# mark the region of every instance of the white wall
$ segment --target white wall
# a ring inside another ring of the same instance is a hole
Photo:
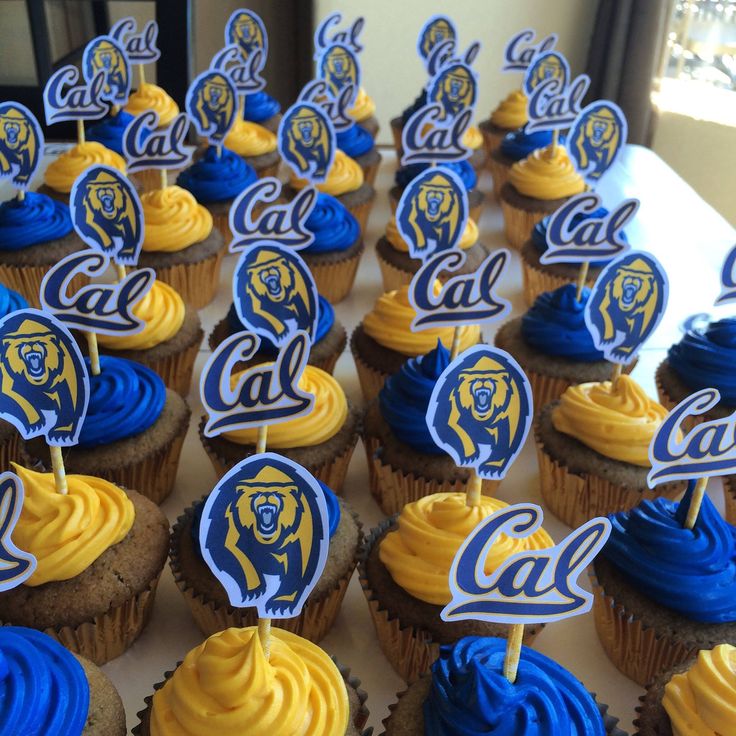
[[[515,33],[529,26],[544,35],[554,32],[559,36],[558,47],[569,59],[573,73],[582,73],[586,61],[589,41],[597,7],[597,0],[458,0],[452,4],[435,0],[317,0],[315,5],[317,23],[328,14],[339,10],[347,22],[362,14],[367,19],[362,38],[365,47],[362,56],[364,87],[375,100],[381,127],[379,142],[390,143],[389,120],[403,110],[417,95],[426,80],[426,74],[415,51],[416,38],[423,23],[432,14],[445,13],[455,21],[462,50],[475,40],[482,41],[483,47],[474,65],[479,72],[480,88],[477,119],[484,119],[504,95],[521,84],[520,73],[500,73],[504,43]]]

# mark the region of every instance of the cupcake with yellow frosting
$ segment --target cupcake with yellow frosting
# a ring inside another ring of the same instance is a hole
[[[685,490],[685,482],[666,483],[650,489],[647,482],[647,475],[651,467],[648,451],[651,440],[668,412],[663,406],[649,397],[631,377],[622,374],[616,381],[593,382],[569,387],[560,398],[544,407],[536,418],[535,429],[542,495],[548,508],[569,527],[577,527],[594,517],[631,509],[642,501],[660,496],[675,498]]]
[[[268,429],[267,448],[287,457],[305,468],[337,494],[341,494],[346,472],[356,444],[360,427],[360,412],[350,404],[342,388],[333,376],[314,366],[307,365],[299,381],[299,389],[315,396],[313,408],[308,414],[272,425]],[[205,422],[203,418],[200,427],[200,438],[218,476],[221,477],[239,462],[256,453],[257,428],[228,431],[216,437],[206,437],[203,431]],[[236,385],[241,373],[235,373],[232,378],[232,385]]]
[[[212,301],[219,285],[220,270],[225,248],[221,232],[213,226],[213,215],[187,190],[175,185],[149,192],[141,196],[145,227],[145,235],[138,266],[152,268],[156,271],[157,279],[171,286],[186,302],[198,310]]]
[[[505,135],[519,129],[528,122],[527,105],[528,101],[524,92],[519,88],[508,94],[491,113],[488,120],[482,122],[478,125],[482,133],[486,150],[489,156],[498,148]]]
[[[421,260],[410,258],[408,245],[397,229],[395,217],[393,214],[386,227],[385,233],[376,243],[376,255],[382,275],[383,287],[385,291],[395,290],[410,283],[414,275],[422,265]],[[457,247],[465,252],[466,260],[462,267],[453,272],[445,271],[439,277],[443,281],[455,275],[476,273],[488,254],[485,246],[478,241],[478,225],[469,217]]]
[[[408,285],[384,294],[376,301],[373,309],[364,318],[352,333],[350,346],[365,401],[370,402],[376,398],[388,377],[398,372],[407,359],[424,355],[435,348],[439,340],[446,349],[451,349],[454,335],[454,327],[432,328],[413,333],[410,326],[416,314],[408,299]],[[478,343],[482,337],[478,325],[460,327],[460,352]]]
[[[483,495],[479,506],[468,507],[465,493],[437,493],[407,504],[398,516],[387,520],[374,529],[366,543],[359,567],[361,583],[368,602],[381,648],[394,669],[407,683],[411,683],[428,670],[438,655],[440,646],[454,643],[467,636],[506,636],[509,626],[474,620],[446,622],[440,618],[441,610],[451,601],[449,574],[454,557],[470,532],[483,520],[508,505],[503,502]],[[511,555],[531,549],[551,548],[554,542],[542,528],[531,535],[523,539],[501,536],[488,552],[484,569],[489,576]],[[530,643],[541,629],[540,625],[525,626],[525,642]]]
[[[137,639],[150,617],[159,577],[166,559],[168,539],[168,521],[156,505],[134,490],[125,490],[105,480],[85,475],[67,475],[68,493],[57,493],[53,474],[35,472],[14,464],[13,468],[23,483],[25,495],[23,507],[14,532],[14,540],[20,548],[33,554],[37,561],[36,571],[24,584],[0,594],[0,619],[2,623],[38,629],[55,638],[70,650],[100,665],[119,656]]]
[[[348,210],[352,213],[360,225],[361,233],[365,232],[367,222],[375,197],[375,189],[365,180],[363,171],[357,162],[339,149],[335,152],[334,160],[325,182],[315,185],[319,191],[333,196]],[[292,197],[299,191],[310,184],[305,180],[296,176],[292,173],[287,193],[290,188]]]
[[[224,140],[224,146],[243,158],[246,164],[253,169],[259,178],[270,177],[277,177],[281,158],[277,146],[277,138],[275,133],[256,123],[245,120],[238,115],[233,125]]]
[[[228,628],[256,625],[258,617],[255,607],[236,608],[231,605],[227,592],[209,568],[202,555],[199,538],[201,516],[206,496],[186,510],[178,519],[172,531],[170,551],[170,566],[176,583],[182,593],[196,623],[205,636]],[[327,503],[329,523],[329,550],[325,568],[315,587],[307,598],[299,615],[293,618],[280,620],[278,626],[317,643],[330,631],[337,616],[355,567],[362,542],[362,531],[357,516],[346,502],[337,498],[327,486],[321,483]]]
[[[365,703],[367,696],[360,688],[360,683],[318,646],[288,631],[275,627],[271,629],[268,657],[255,627],[228,629],[213,635],[188,653],[174,671],[165,673],[165,681],[154,686],[154,695],[146,698],[146,708],[139,713],[140,724],[133,729],[134,736],[218,736],[227,735],[270,736],[360,736],[368,717]]]
[[[546,216],[554,212],[571,197],[584,191],[586,187],[584,180],[576,170],[564,146],[558,144],[535,150],[526,158],[512,165],[508,175],[508,180],[503,186],[500,193],[500,199],[504,220],[504,230],[507,241],[512,247],[519,249],[529,238],[534,226]]]
[[[645,695],[641,697],[634,726],[638,729],[637,736],[725,736],[733,733],[733,727],[736,722],[736,646],[724,643],[700,652],[687,662],[664,673],[648,686]]]
[[[369,133],[375,141],[379,128],[379,123],[375,113],[376,106],[374,100],[368,94],[364,88],[360,87],[353,105],[354,106],[347,111],[351,118]]]

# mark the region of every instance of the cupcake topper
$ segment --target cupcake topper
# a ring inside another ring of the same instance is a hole
[[[24,583],[35,571],[37,564],[36,558],[31,554],[19,549],[13,541],[12,535],[21,513],[24,496],[24,491],[21,479],[12,472],[7,471],[0,474],[0,592],[8,591]]]
[[[225,27],[225,44],[235,44],[239,46],[243,56],[247,60],[256,53],[261,59],[259,70],[264,67],[268,54],[268,35],[262,19],[251,10],[239,9],[232,13]]]
[[[721,290],[719,295],[715,302],[716,305],[724,304],[736,300],[736,246],[734,246],[727,255],[722,267],[720,275],[721,286]]]
[[[0,399],[0,417],[13,425],[25,440],[42,435],[49,446],[57,490],[66,494],[66,484],[61,447],[76,444],[86,413],[89,397],[89,379],[84,361],[76,342],[68,330],[52,316],[39,310],[28,308],[12,312],[0,320],[0,372],[3,389]]]
[[[90,84],[100,72],[104,74],[104,84],[101,91],[101,98],[113,105],[114,110],[127,103],[130,91],[131,83],[130,65],[126,54],[120,43],[110,36],[102,35],[90,41],[84,49],[82,61],[82,68],[85,80]]]
[[[300,250],[309,246],[314,240],[314,234],[305,225],[316,203],[318,191],[313,187],[305,187],[290,201],[281,204],[282,184],[276,177],[266,177],[257,181],[248,187],[234,200],[229,213],[229,225],[234,238],[229,247],[230,252],[235,253],[265,240],[296,250]]]
[[[19,192],[19,199],[23,199],[25,191],[29,189],[44,149],[44,138],[40,124],[33,114],[25,106],[13,101],[0,104],[0,179],[8,179]]]
[[[330,27],[339,25],[342,21],[342,14],[337,11],[327,16],[318,26],[314,35],[315,58],[319,57],[324,49],[333,44],[341,44],[347,46],[356,54],[362,51],[363,47],[358,40],[365,24],[365,20],[362,16],[355,19],[347,29],[339,31],[333,31]]]
[[[338,96],[334,98],[329,90],[328,83],[320,78],[307,83],[300,93],[297,101],[311,103],[321,108],[326,114],[330,121],[335,132],[342,132],[350,129],[356,124],[349,112],[355,98],[354,88],[351,84],[343,87]]]
[[[417,40],[417,53],[426,66],[435,47],[448,41],[456,42],[457,36],[457,32],[454,23],[446,16],[436,15],[429,18],[422,28]]]
[[[279,152],[282,158],[289,166],[296,176],[307,179],[310,183],[320,183],[326,180],[334,159],[336,148],[335,130],[328,116],[322,108],[310,102],[298,101],[287,110],[280,123],[277,136]]]
[[[157,22],[153,20],[148,21],[141,31],[137,33],[137,23],[133,17],[125,17],[115,23],[111,29],[109,35],[123,46],[128,59],[138,65],[140,87],[145,84],[144,64],[156,62],[160,57],[160,51],[156,44],[159,30]]]
[[[534,59],[539,55],[554,48],[558,39],[557,34],[552,34],[536,42],[536,32],[532,29],[528,28],[521,31],[510,38],[504,50],[504,62],[501,69],[504,72],[526,71]]]
[[[45,117],[48,125],[65,121],[77,121],[78,143],[84,143],[84,120],[95,120],[104,117],[110,109],[110,105],[104,100],[103,91],[105,84],[106,72],[101,70],[89,82],[81,80],[79,70],[71,65],[65,65],[52,74],[45,85],[43,95]]]
[[[267,82],[261,75],[263,58],[261,53],[252,54],[246,59],[243,55],[240,45],[235,44],[229,44],[222,49],[214,56],[209,68],[214,71],[219,71],[229,76],[235,87],[239,96],[243,97],[248,94],[252,94],[265,88]]]
[[[220,71],[207,71],[197,76],[188,89],[185,103],[186,109],[198,134],[216,145],[220,151],[224,139],[234,123],[237,111],[237,91],[229,76]]]
[[[193,147],[186,145],[190,124],[188,116],[184,113],[179,113],[167,127],[159,129],[159,114],[153,110],[148,110],[136,116],[124,130],[122,144],[128,172],[132,173],[148,169],[158,169],[164,172],[169,169],[184,168],[190,163],[194,151]]]
[[[339,98],[344,90],[349,90],[347,101],[350,107],[354,104],[361,82],[361,73],[360,64],[356,53],[346,45],[340,44],[334,44],[324,49],[317,61],[317,78],[324,81],[327,85],[328,93],[335,99]]]

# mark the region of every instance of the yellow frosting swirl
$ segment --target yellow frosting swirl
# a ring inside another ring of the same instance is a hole
[[[398,519],[398,529],[388,533],[380,543],[379,557],[397,584],[413,597],[434,605],[446,605],[451,599],[448,581],[450,569],[456,553],[471,531],[483,520],[508,505],[502,501],[484,495],[479,506],[470,507],[466,505],[466,493],[438,493],[426,496],[403,507]],[[524,539],[500,535],[497,542],[491,547],[484,566],[485,574],[490,574],[512,555],[527,550],[534,550],[552,547],[555,543],[542,528]]]
[[[270,656],[267,660],[255,626],[241,629],[231,628],[211,636],[188,654],[163,687],[154,694],[150,724],[151,736],[221,736],[243,734],[250,736],[344,736],[349,723],[349,704],[346,687],[339,670],[326,653],[316,645],[283,629],[272,628],[270,642]]]
[[[496,126],[510,130],[515,130],[526,124],[528,120],[527,109],[527,97],[523,91],[520,89],[511,92],[505,99],[501,101],[494,111],[491,113],[490,120]]]
[[[605,457],[644,467],[651,467],[648,451],[652,438],[667,414],[667,410],[657,402],[648,397],[642,388],[629,376],[621,375],[616,382],[586,383],[570,387],[563,394],[559,404],[552,413],[552,421],[555,429],[573,437]]]
[[[24,501],[20,517],[14,531],[14,540],[19,548],[34,555],[37,561],[37,569],[24,584],[35,587],[48,582],[68,580],[82,573],[110,547],[119,542],[126,536],[134,522],[135,512],[133,504],[119,487],[103,479],[84,475],[67,475],[68,494],[56,492],[53,474],[36,472],[12,463],[14,471],[20,478],[24,487]]]
[[[269,426],[268,433],[268,447],[276,449],[314,446],[325,442],[337,434],[344,424],[348,415],[348,405],[344,391],[334,377],[321,369],[311,365],[307,365],[299,381],[299,388],[315,396],[313,408],[308,414]],[[258,430],[254,428],[222,433],[225,438],[238,444],[249,445],[256,445]],[[233,388],[242,372],[233,375],[232,382]]]
[[[662,703],[669,717],[674,736],[733,736],[736,732],[736,648],[728,644],[720,644],[711,651],[701,650],[694,665],[685,673],[674,675],[665,688]]]
[[[237,116],[236,121],[224,140],[224,146],[241,156],[248,157],[260,156],[275,151],[277,147],[277,139],[275,134],[262,126]]]
[[[178,186],[174,185],[146,193],[141,196],[145,225],[145,233],[143,245],[143,251],[178,252],[208,237],[213,229],[212,215],[205,207],[199,204],[190,192]]]
[[[127,172],[125,160],[117,153],[96,142],[89,141],[74,146],[49,164],[44,175],[44,183],[53,190],[62,193],[70,193],[74,182],[82,172],[91,166],[102,164],[112,167],[123,173]]]
[[[338,149],[335,153],[335,157],[325,182],[316,185],[318,190],[333,196],[337,196],[360,189],[364,182],[363,171],[356,161],[348,156],[342,151]],[[297,177],[292,173],[290,184],[293,188],[301,190],[309,184],[306,180]]]
[[[136,305],[132,310],[134,315],[146,323],[141,332],[127,336],[117,336],[98,334],[98,341],[101,345],[116,350],[143,350],[152,348],[172,338],[180,330],[184,320],[185,312],[185,306],[183,300],[176,290],[161,281],[156,280],[151,289]]]
[[[364,317],[363,328],[366,334],[385,347],[410,357],[421,356],[436,348],[438,338],[448,350],[452,347],[454,328],[450,327],[424,329],[418,332],[411,331],[410,326],[415,316],[415,312],[408,300],[408,284],[397,290],[385,293],[377,300],[372,311]],[[480,342],[480,327],[475,325],[460,327],[460,352]],[[435,292],[440,288],[438,281],[435,286]]]
[[[483,143],[483,138],[479,128],[471,124],[465,132],[462,138],[463,144],[468,148],[475,150],[481,147]]]
[[[542,200],[550,200],[566,198],[585,191],[585,182],[576,170],[569,158],[566,148],[562,145],[550,146],[535,150],[527,158],[512,165],[509,174],[509,181],[520,194]]]
[[[368,94],[364,88],[360,87],[353,107],[348,110],[349,116],[354,120],[359,123],[372,116],[375,112],[375,102]]]
[[[166,127],[179,113],[179,108],[175,101],[159,86],[149,83],[143,83],[129,98],[128,103],[124,108],[127,112],[136,116],[151,109],[159,114],[159,127]]]
[[[397,228],[395,217],[393,214],[386,226],[386,238],[395,250],[406,253],[409,252],[408,244],[401,236]],[[478,239],[478,225],[469,217],[458,245],[460,249],[467,250],[477,243]]]

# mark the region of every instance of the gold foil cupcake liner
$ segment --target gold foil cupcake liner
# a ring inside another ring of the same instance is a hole
[[[490,160],[492,153],[500,146],[503,139],[509,131],[497,132],[491,132],[485,125],[479,126],[483,137],[484,147]]]
[[[508,244],[515,249],[519,250],[529,238],[534,226],[544,218],[547,213],[543,212],[537,212],[524,210],[513,206],[501,198],[500,202],[503,215],[504,225],[504,233]]]
[[[589,574],[594,595],[593,613],[597,633],[602,646],[608,657],[619,671],[642,686],[646,686],[660,674],[687,661],[697,653],[697,648],[678,639],[658,633],[655,629],[646,626],[621,604],[607,594],[600,584],[591,568]]]
[[[358,222],[360,229],[361,235],[364,235],[366,230],[368,221],[375,197],[375,193],[374,191],[369,200],[362,203],[346,208],[351,212]]]
[[[162,175],[161,170],[153,168],[135,172],[129,175],[130,179],[137,185],[141,193],[145,193],[163,188],[162,187]],[[166,170],[166,177],[167,185],[171,185],[175,184],[178,176],[183,170],[182,168]]]
[[[379,152],[379,159],[374,163],[363,166],[361,166],[363,173],[364,177],[364,181],[374,187],[378,171],[382,162],[382,158]]]
[[[216,295],[219,284],[221,264],[226,249],[222,248],[215,254],[196,263],[184,263],[156,269],[157,278],[166,283],[177,291],[184,301],[188,303],[196,309],[201,309],[209,304]]]
[[[487,168],[489,169],[493,184],[493,195],[496,200],[500,200],[500,192],[502,187],[508,180],[509,171],[511,167],[506,165],[489,155],[487,158]]]
[[[403,125],[398,127],[393,125],[390,126],[391,129],[394,149],[399,160],[400,161],[401,156],[403,148],[402,145],[402,141]]]
[[[204,333],[200,328],[194,342],[178,352],[164,357],[152,360],[146,364],[160,376],[167,387],[185,398],[190,392],[195,362],[199,352]]]
[[[553,291],[572,282],[549,272],[541,270],[528,263],[522,255],[523,296],[527,306],[531,306],[542,293]],[[595,282],[595,278],[587,277],[585,286],[592,287]]]
[[[214,227],[222,233],[223,241],[226,247],[230,244],[233,239],[233,237],[229,222],[229,212],[220,213],[216,214],[211,212]]]
[[[375,399],[378,395],[389,375],[370,367],[359,357],[351,344],[351,351],[353,356],[360,385],[366,405]]]
[[[383,290],[386,292],[399,289],[403,286],[409,285],[415,273],[406,271],[395,266],[384,259],[377,250],[376,255],[382,277]]]
[[[362,255],[365,249],[362,240],[360,248],[348,257],[338,261],[320,263],[312,262],[308,264],[315,281],[319,294],[323,296],[332,304],[338,303],[347,297],[353,286]]]
[[[8,288],[21,294],[26,300],[31,308],[41,309],[40,300],[41,282],[51,267],[57,264],[37,265],[28,265],[18,266],[6,264],[0,264],[0,282]],[[67,292],[76,293],[84,286],[90,283],[89,277],[84,274],[78,274],[71,279]]]

